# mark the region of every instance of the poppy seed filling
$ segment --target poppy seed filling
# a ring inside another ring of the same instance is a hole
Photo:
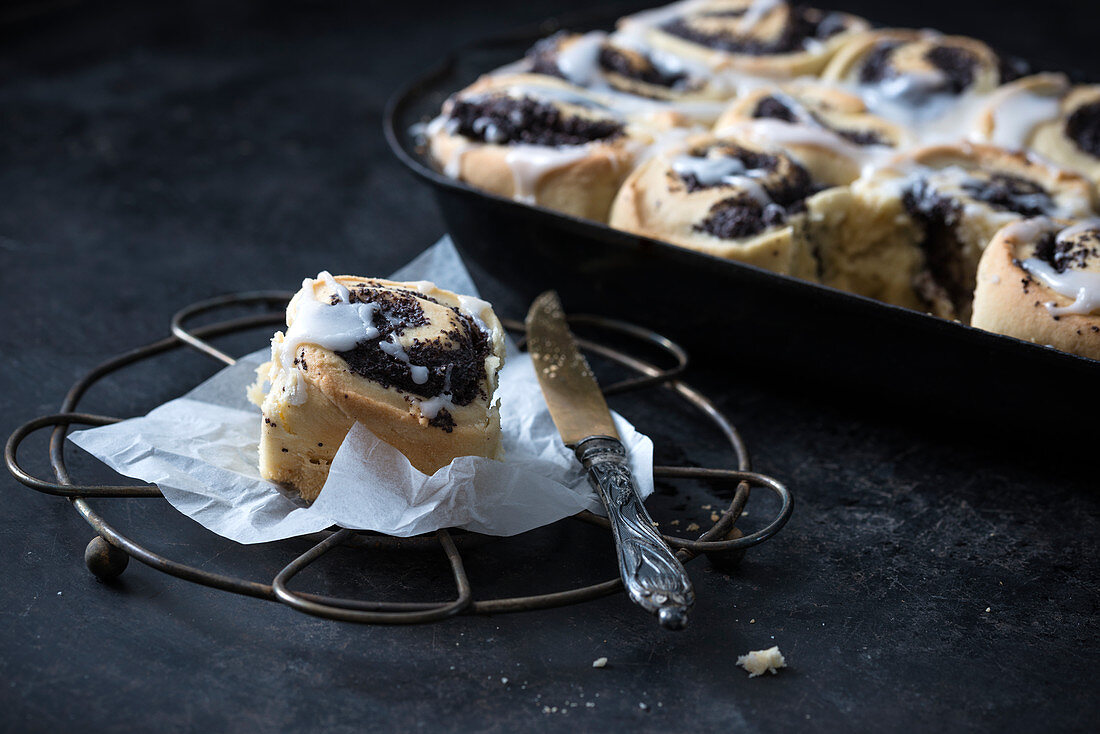
[[[1079,107],[1066,119],[1065,130],[1066,136],[1070,138],[1080,150],[1094,157],[1100,158],[1100,100]]]
[[[753,110],[752,117],[756,119],[777,119],[783,121],[792,123],[798,121],[793,111],[779,99],[769,95],[759,100]]]
[[[372,326],[379,331],[376,337],[358,342],[351,350],[334,352],[346,362],[350,371],[373,382],[424,398],[447,394],[455,405],[467,405],[479,397],[486,397],[483,387],[486,380],[485,361],[492,351],[489,336],[468,316],[455,307],[448,307],[453,313],[452,326],[431,339],[414,339],[404,347],[407,361],[383,349],[382,343],[392,343],[408,329],[431,325],[419,302],[439,303],[435,298],[411,290],[376,287],[366,283],[350,288],[349,303],[372,303],[378,306],[373,315]],[[413,380],[412,365],[423,366],[427,371],[427,380],[419,384]],[[448,419],[436,417],[445,423]]]
[[[714,18],[742,16],[745,11],[713,13],[703,13],[697,16],[683,16],[675,18],[660,26],[665,32],[691,42],[721,51],[754,56],[797,53],[805,50],[809,40],[824,40],[845,30],[849,21],[840,13],[824,13],[802,6],[791,6],[786,21],[777,35],[769,39],[740,34],[733,28],[709,28],[699,22]]]
[[[632,55],[605,44],[599,49],[598,61],[602,69],[648,84],[669,88],[683,86],[688,77],[683,73],[666,73],[657,68],[651,61],[640,55]]]
[[[647,84],[669,88],[679,88],[690,87],[688,74],[684,73],[673,73],[663,71],[641,53],[626,51],[606,43],[600,47],[596,60],[603,71],[610,72]],[[552,36],[542,39],[534,44],[525,56],[530,64],[529,72],[569,80],[559,65],[562,41],[569,35],[565,32],[560,31]]]
[[[979,60],[971,51],[957,46],[937,45],[925,52],[924,59],[944,75],[940,90],[954,95],[960,94],[972,85]],[[883,41],[876,45],[867,55],[859,69],[858,79],[861,84],[873,84],[904,75],[893,63],[893,56],[896,50],[905,44],[898,41]]]
[[[885,144],[878,132],[871,130],[857,130],[837,128],[829,124],[817,114],[810,110],[809,114],[817,124],[855,145],[861,146]],[[753,110],[752,117],[756,119],[766,118],[779,120],[790,123],[799,123],[798,119],[794,112],[781,100],[769,95],[759,100]]]
[[[962,189],[974,198],[1000,211],[1009,211],[1030,217],[1050,214],[1054,208],[1054,203],[1049,193],[1043,186],[1034,181],[1020,177],[1001,173],[992,173],[987,181],[972,179],[961,184]]]
[[[961,253],[964,247],[955,230],[961,213],[961,205],[952,197],[939,193],[925,179],[919,179],[903,193],[902,203],[909,214],[924,226],[924,236],[920,244],[925,257],[925,267],[935,284],[944,291],[954,307],[959,310],[967,303],[971,295],[971,287],[966,270],[962,265]]]
[[[1036,243],[1034,255],[1051,266],[1056,272],[1063,273],[1069,269],[1085,269],[1092,260],[1100,259],[1100,229],[1089,229],[1067,238],[1058,236],[1053,232],[1048,232]]]
[[[587,118],[565,113],[551,103],[536,100],[527,96],[516,98],[503,95],[493,95],[480,99],[455,101],[449,116],[448,131],[473,140],[496,144],[511,144],[520,143],[548,146],[574,146],[592,142],[613,140],[624,133],[623,125],[615,120]]]
[[[747,192],[739,192],[715,202],[710,208],[705,219],[692,227],[694,231],[708,233],[721,239],[737,239],[755,235],[769,228],[784,224],[789,216],[805,209],[805,199],[818,191],[806,169],[780,153],[772,154],[759,152],[728,143],[695,148],[689,153],[693,159],[708,160],[712,151],[719,150],[724,158],[739,162],[747,177],[755,180],[767,195],[768,200],[763,201]],[[697,176],[690,174],[679,174],[689,193],[730,184],[722,182],[701,182]],[[776,178],[775,172],[783,173]]]
[[[794,206],[788,210],[775,203],[763,204],[747,194],[740,193],[716,202],[711,208],[703,221],[693,226],[693,230],[710,234],[721,239],[738,239],[755,235],[771,227],[780,226],[786,222],[788,215],[800,207]]]

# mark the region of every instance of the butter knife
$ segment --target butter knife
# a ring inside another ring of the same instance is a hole
[[[564,312],[556,292],[548,291],[534,299],[526,318],[527,347],[553,420],[566,446],[570,447],[587,471],[589,481],[606,508],[616,546],[621,578],[631,599],[657,617],[664,628],[676,630],[686,627],[688,610],[694,602],[693,588],[684,568],[657,531],[638,494],[621,442],[605,399],[593,374],[566,323]]]

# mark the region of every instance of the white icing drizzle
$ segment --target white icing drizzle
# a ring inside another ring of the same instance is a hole
[[[810,125],[819,125],[816,120],[807,108],[798,100],[794,97],[779,89],[769,90],[769,95],[783,104],[786,108],[792,112],[798,122]]]
[[[937,69],[907,73],[870,84],[860,84],[853,82],[839,83],[834,86],[860,96],[869,110],[878,115],[908,128],[914,133],[914,144],[948,143],[963,140],[965,130],[970,130],[983,104],[990,97],[989,93],[979,93],[968,89],[957,95],[943,88],[947,77]]]
[[[922,179],[932,190],[946,194],[959,201],[968,217],[986,216],[1003,221],[1006,225],[1017,220],[1021,215],[1014,211],[997,209],[988,203],[973,197],[962,187],[970,181],[981,185],[985,180],[974,174],[979,170],[997,173],[998,169],[969,169],[961,165],[951,165],[940,168],[932,168],[911,163],[907,164],[893,164],[889,167],[907,175],[897,181],[899,195],[910,184]],[[1045,193],[1019,194],[1016,198],[1028,208],[1042,211],[1044,215],[1017,223],[1023,228],[1017,230],[1015,225],[1005,233],[1020,238],[1026,238],[1025,232],[1031,231],[1032,222],[1047,221],[1045,217],[1075,218],[1091,208],[1087,200],[1043,186]],[[1040,181],[1024,177],[1025,179],[1042,185]]]
[[[590,145],[555,147],[522,144],[510,145],[504,159],[511,170],[514,184],[513,199],[535,205],[538,184],[546,174],[580,160],[589,155]]]
[[[1036,277],[1048,288],[1066,297],[1076,299],[1069,306],[1059,307],[1050,302],[1044,304],[1051,316],[1059,316],[1065,314],[1093,314],[1100,308],[1100,272],[1084,271],[1068,269],[1060,273],[1055,270],[1047,263],[1035,257],[1024,259],[1021,264],[1023,268]]]
[[[328,271],[323,271],[318,275],[318,279],[323,280],[335,293],[340,302],[347,303],[350,301],[350,291],[336,280]],[[308,281],[303,281],[304,287]]]
[[[361,341],[378,337],[379,332],[372,323],[378,305],[373,303],[348,303],[349,291],[337,282],[327,271],[322,271],[315,280],[307,278],[303,283],[307,296],[299,300],[292,324],[286,331],[281,343],[273,342],[273,359],[279,362],[285,374],[295,374],[294,383],[286,386],[288,403],[300,406],[306,399],[304,378],[295,363],[300,347],[305,344],[313,344],[331,351],[343,351],[350,350]],[[312,289],[319,280],[335,286],[339,302],[332,305],[318,301],[312,297]]]
[[[590,32],[575,41],[558,54],[558,67],[571,82],[589,89],[604,103],[602,108],[619,115],[652,116],[667,111],[677,112],[690,119],[708,121],[715,119],[724,110],[725,102],[717,100],[668,100],[652,99],[614,88],[607,82],[599,62],[599,48],[609,37],[603,32]],[[711,82],[716,78],[708,69],[688,62],[667,52],[656,49],[642,39],[629,38],[622,45],[647,57],[664,74],[683,73],[698,81]],[[614,41],[619,36],[611,36]]]
[[[451,370],[447,369],[444,375],[444,383],[438,395],[424,399],[414,397],[410,398],[412,402],[418,409],[423,417],[433,421],[442,409],[447,409],[450,413],[456,408],[451,391]]]
[[[1036,277],[1044,286],[1061,295],[1075,300],[1070,305],[1060,307],[1051,302],[1044,304],[1050,314],[1056,316],[1067,314],[1092,314],[1100,311],[1100,272],[1079,270],[1068,268],[1059,274],[1049,263],[1033,256],[1020,261],[1020,265],[1030,274]],[[1040,217],[1014,223],[1003,229],[1003,235],[1021,243],[1032,243],[1056,226],[1049,218]],[[1100,218],[1090,218],[1077,223],[1058,232],[1055,241],[1062,243],[1088,231],[1100,231]]]
[[[533,82],[525,82],[510,85],[502,91],[509,96],[515,98],[529,97],[541,101],[554,101],[586,108],[596,108],[613,116],[617,116],[616,111],[592,96],[570,89],[549,85],[543,85]],[[468,101],[475,101],[479,97],[467,97]]]
[[[471,123],[471,127],[474,133],[481,136],[487,143],[496,144],[507,142],[507,134],[499,128],[495,122],[489,117],[478,117]]]
[[[444,128],[448,121],[447,115],[441,114],[426,123],[418,123],[413,125],[410,131],[413,135],[429,137],[433,136]]]
[[[307,279],[302,282],[307,295],[297,305],[292,325],[288,327],[281,343],[272,342],[273,360],[277,360],[285,373],[296,375],[293,384],[287,386],[287,401],[294,405],[299,405],[306,400],[304,377],[295,364],[300,347],[309,343],[331,351],[348,351],[362,341],[378,338],[380,331],[372,324],[378,308],[376,303],[350,302],[350,291],[325,270],[314,279]],[[379,348],[386,354],[408,365],[413,383],[424,384],[429,378],[427,367],[412,364],[407,353],[395,333],[391,333],[388,339],[379,343]],[[318,282],[323,282],[334,291],[337,302],[332,304],[319,301],[312,297],[312,291]],[[389,319],[392,326],[396,321]]]
[[[739,24],[741,32],[745,33],[752,30],[773,10],[785,4],[783,0],[753,0],[743,16]]]
[[[643,55],[660,71],[666,75],[685,74],[691,77],[712,82],[720,79],[713,69],[705,64],[682,57],[653,45],[647,39],[643,27],[635,25],[628,25],[607,37],[611,44],[634,51]]]
[[[1037,94],[1027,90],[1005,88],[996,93],[1001,98],[993,102],[992,113],[993,129],[988,141],[998,146],[1013,149],[1024,149],[1033,131],[1038,124],[1057,118],[1060,112],[1060,103],[1058,97]]]
[[[413,397],[409,398],[419,411],[421,415],[429,420],[435,419],[441,410],[446,409],[451,413],[456,409],[451,392],[451,373],[448,368],[444,376],[444,384],[439,394],[431,398],[423,399]],[[482,299],[471,296],[458,294],[459,310],[471,318],[482,331],[494,338],[498,336],[495,331],[488,326],[484,319],[485,314],[491,311],[492,307],[490,303]]]
[[[557,102],[574,105],[598,111],[611,118],[621,120],[627,117],[652,117],[667,111],[677,112],[692,120],[710,121],[716,118],[725,107],[725,101],[695,100],[667,101],[643,97],[612,88],[602,77],[596,75],[585,94],[578,91],[527,81],[510,85],[502,91],[510,96],[517,98],[526,96],[540,101]],[[465,97],[472,102],[479,97]]]
[[[422,416],[430,420],[436,419],[441,409],[446,409],[450,412],[454,410],[456,406],[453,402],[449,393],[442,393],[432,398],[422,400],[416,399],[414,401],[418,408]]]
[[[585,34],[558,51],[557,60],[558,68],[567,80],[582,87],[589,87],[595,85],[604,85],[599,64],[599,56],[601,47],[607,37],[606,33],[596,31]]]
[[[1055,226],[1048,217],[1037,217],[1014,222],[1003,229],[1003,236],[1010,238],[1017,242],[1024,243],[1031,243],[1038,239],[1041,235],[1050,230]]]
[[[791,110],[799,121],[796,125],[780,120],[754,120],[757,142],[778,145],[813,145],[856,160],[864,178],[887,166],[889,155],[928,145],[962,143],[982,110],[991,110],[994,126],[986,142],[1003,147],[1025,149],[1034,126],[1057,115],[1057,98],[1022,89],[1002,87],[991,94],[967,90],[956,96],[945,88],[945,73],[934,69],[905,73],[875,84],[859,84],[854,79],[838,82],[811,79],[814,86],[844,91],[860,97],[871,112],[904,127],[909,134],[898,148],[855,145],[813,118],[797,100],[774,90],[775,80],[721,67],[718,53],[710,63],[686,58],[652,44],[652,31],[672,19],[707,8],[708,0],[684,0],[622,18],[614,32],[593,31],[575,39],[557,55],[560,70],[577,88],[567,88],[558,80],[541,81],[531,76],[487,93],[462,97],[472,101],[493,93],[579,106],[603,116],[644,126],[652,118],[662,129],[671,110],[693,125],[712,122],[732,99],[765,86]],[[604,43],[635,50],[666,74],[687,74],[692,81],[704,81],[719,100],[668,101],[643,97],[609,87],[598,61],[599,48]],[[508,144],[506,158],[514,180],[514,199],[536,204],[536,192],[543,175],[588,156],[593,144],[556,147]],[[628,135],[615,142],[635,153],[633,166],[661,153],[688,128],[645,130],[655,141],[649,145]],[[460,140],[443,166],[446,176],[460,178],[464,154],[487,143]],[[747,29],[763,21],[781,0],[754,0],[740,20],[740,28]],[[1090,203],[1071,199],[1069,192],[1051,192],[1057,196],[1052,216],[1078,216]],[[429,136],[445,131],[453,133],[445,114],[415,129]],[[494,71],[493,75],[513,74],[526,70],[523,60]],[[482,132],[490,145],[497,138],[487,118]],[[1009,220],[1017,215],[996,212]],[[940,35],[926,30],[926,38]]]
[[[730,135],[735,136],[744,135],[761,144],[780,145],[810,145],[827,149],[838,155],[860,160],[866,157],[863,149],[840,136],[839,134],[823,126],[801,122],[788,122],[784,120],[768,118],[742,121],[718,131],[719,136]]]
[[[395,358],[409,366],[410,370],[410,377],[415,384],[423,384],[427,382],[429,374],[426,367],[412,364],[408,355],[403,346],[396,339],[396,335],[391,335],[390,340],[378,343],[379,349],[391,357]]]
[[[641,117],[655,118],[665,111],[676,112],[694,122],[711,122],[719,116],[727,104],[723,101],[693,100],[665,101],[645,98],[609,88],[599,94],[607,99],[608,103],[623,114]]]
[[[1092,231],[1100,231],[1100,218],[1090,218],[1077,223],[1060,231],[1056,237],[1057,242],[1064,242],[1081,234]]]
[[[917,115],[918,119],[933,116],[938,113],[938,104],[946,97],[949,103],[956,96],[942,90],[947,81],[946,75],[940,70],[926,70],[909,72],[886,78],[872,84],[863,85],[871,109],[899,107],[905,111],[901,114]]]
[[[484,314],[491,310],[491,304],[484,300],[476,297],[464,295],[458,295],[459,309],[474,320],[475,324],[484,332],[491,335],[493,331],[489,328],[484,320]]]
[[[757,179],[767,175],[768,171],[761,169],[747,169],[743,162],[736,158],[722,156],[710,157],[699,157],[687,155],[680,155],[673,158],[670,166],[681,177],[689,175],[693,176],[704,186],[728,185],[743,189],[747,194],[764,206],[772,203],[771,197]]]

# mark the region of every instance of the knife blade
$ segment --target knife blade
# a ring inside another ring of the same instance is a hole
[[[533,301],[526,318],[527,344],[539,383],[556,426],[566,446],[570,447],[587,471],[588,480],[606,508],[616,546],[620,574],[630,599],[655,615],[667,629],[682,629],[686,624],[688,610],[694,602],[694,590],[684,568],[656,530],[640,498],[608,406],[591,369],[578,347],[566,321],[564,311],[555,291],[546,291]]]

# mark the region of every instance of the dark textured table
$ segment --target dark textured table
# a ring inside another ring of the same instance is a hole
[[[5,477],[3,631],[0,635],[0,721],[11,731],[259,730],[516,731],[530,727],[688,731],[893,730],[1089,730],[1100,715],[1091,678],[1097,666],[1098,508],[1095,471],[1052,453],[1034,456],[1025,431],[1012,443],[971,445],[892,419],[732,379],[722,367],[698,358],[689,377],[739,423],[759,469],[789,482],[799,502],[789,527],[727,575],[699,560],[690,565],[700,600],[688,631],[668,634],[619,595],[573,608],[404,628],[361,627],[304,617],[283,606],[196,587],[133,563],[116,585],[95,581],[80,559],[92,532],[65,501],[33,493]],[[163,336],[171,313],[193,300],[231,291],[293,287],[318,269],[385,275],[444,232],[428,191],[402,169],[383,144],[379,119],[386,95],[452,45],[585,4],[555,0],[500,6],[480,2],[391,4],[386,9],[318,3],[61,3],[41,13],[29,3],[0,15],[0,249],[5,367],[0,377],[3,434],[35,415],[55,411],[67,387],[98,361]],[[976,34],[1049,67],[1083,66],[1100,79],[1089,4],[1064,1],[1037,4],[932,0],[907,6],[842,3],[881,21]],[[466,560],[478,595],[533,592],[613,577],[609,539],[595,528],[568,522],[471,551]],[[109,520],[155,550],[210,570],[268,581],[306,542],[235,548],[179,516],[159,499],[95,502]],[[393,555],[345,550],[334,553],[296,582],[303,588],[392,599],[440,600],[453,593],[441,554]],[[180,352],[120,374],[95,388],[83,404],[90,410],[129,417],[183,392],[215,369],[203,356]],[[728,462],[714,433],[674,403],[622,398],[614,403],[658,440],[658,460],[706,465]],[[666,486],[652,502],[658,517],[704,521],[722,493],[690,485],[674,496]],[[1095,432],[1095,416],[1081,416],[1080,425],[1044,426],[1041,404],[1059,393],[1038,377],[1018,395],[1039,431]],[[778,676],[750,680],[734,663],[737,654],[779,644],[791,665]],[[71,448],[77,478],[110,481],[110,473]],[[30,468],[47,476],[43,435],[22,452]],[[237,353],[262,346],[267,335],[260,330],[223,343]],[[770,507],[761,497],[744,524],[753,529]]]

